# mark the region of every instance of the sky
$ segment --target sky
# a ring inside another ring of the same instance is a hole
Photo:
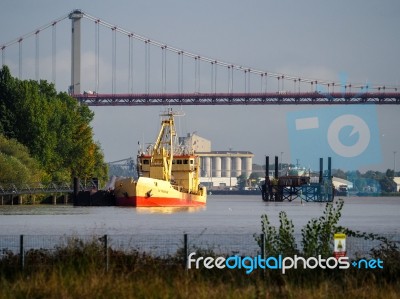
[[[66,1],[58,0],[2,0],[0,12],[0,46],[79,8],[88,14],[129,31],[177,48],[206,57],[264,71],[325,80],[400,86],[400,41],[398,37],[400,25],[400,2],[395,0],[374,1],[356,0],[319,1],[315,0],[293,1],[262,0],[258,1],[218,0],[189,1],[181,0]],[[319,158],[332,154],[319,144],[329,144],[329,130],[335,130],[328,125],[336,120],[325,113],[334,107],[292,106],[196,106],[174,107],[185,112],[185,116],[177,119],[177,129],[179,136],[194,132],[212,141],[212,150],[252,151],[255,155],[254,162],[263,165],[265,155],[282,157],[283,162],[297,162],[315,167]],[[136,156],[138,142],[149,143],[155,140],[159,127],[159,114],[165,107],[90,107],[95,114],[92,124],[96,140],[100,143],[108,162]],[[376,106],[373,110],[350,109],[352,114],[362,119],[368,113],[365,122],[370,130],[345,134],[345,150],[361,140],[369,140],[364,155],[342,161],[333,159],[333,168],[355,167],[362,171],[370,169],[384,171],[397,165],[396,170],[400,170],[400,140],[398,132],[400,105]],[[71,22],[64,19],[57,27],[57,56],[56,86],[59,91],[66,91],[70,82]],[[82,90],[95,90],[95,25],[88,20],[82,20]],[[112,36],[109,29],[100,27],[99,92],[110,92],[112,65]],[[128,92],[128,45],[126,37],[117,35],[116,92]],[[40,77],[52,81],[51,29],[40,34]],[[35,78],[35,38],[31,37],[22,43],[22,78]],[[312,115],[331,120],[325,125],[321,125],[311,134],[293,136],[295,118]],[[134,69],[133,90],[140,92],[144,87],[143,67],[145,59],[144,47],[134,42]],[[151,48],[150,91],[161,92],[161,50]],[[167,53],[167,92],[177,92],[177,57]],[[17,44],[6,48],[5,59],[15,77],[19,74],[19,52]],[[193,62],[185,60],[184,91],[194,92]],[[209,67],[201,63],[201,91],[210,91],[210,74]],[[227,72],[218,68],[218,90],[226,91]],[[250,88],[256,92],[260,89],[259,79],[251,79]],[[333,115],[348,114],[348,107],[341,107]],[[235,89],[244,82],[239,75],[235,77]],[[309,161],[311,150],[316,161]],[[285,88],[289,90],[294,87],[287,82]],[[358,161],[355,166],[345,161]],[[275,89],[273,81],[268,88]],[[365,128],[361,120],[360,128]]]

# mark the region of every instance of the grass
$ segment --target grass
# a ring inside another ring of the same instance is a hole
[[[243,270],[213,269],[197,269],[186,270],[183,264],[182,255],[165,258],[157,258],[136,251],[124,252],[109,249],[109,268],[106,272],[104,247],[99,240],[86,243],[74,239],[66,247],[58,248],[53,251],[31,250],[26,253],[26,264],[24,270],[20,269],[18,256],[10,253],[0,260],[0,299],[7,298],[386,298],[398,298],[400,291],[400,267],[398,262],[382,270],[357,270],[353,269],[333,271],[315,270],[293,270],[282,276],[278,270],[256,271],[247,276]],[[386,259],[399,260],[399,252],[384,252]]]
[[[284,279],[279,281],[271,281],[260,278],[243,276],[237,277],[212,278],[203,273],[199,275],[191,272],[187,273],[183,270],[175,272],[168,271],[154,272],[127,273],[111,271],[103,272],[93,269],[82,272],[69,271],[65,272],[56,267],[50,271],[40,271],[26,275],[20,274],[12,280],[2,277],[0,281],[1,289],[0,298],[397,298],[400,291],[398,283],[394,284],[387,284],[378,282],[371,277],[371,280],[357,281],[357,279],[348,279],[345,284],[329,280],[314,284],[310,282],[303,285],[296,284]]]

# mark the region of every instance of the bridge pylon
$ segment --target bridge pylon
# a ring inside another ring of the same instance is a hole
[[[69,88],[69,94],[80,94],[81,72],[81,20],[83,16],[83,12],[79,9],[75,9],[69,14],[69,18],[72,22],[72,30],[71,35],[72,39],[71,42],[71,84]]]

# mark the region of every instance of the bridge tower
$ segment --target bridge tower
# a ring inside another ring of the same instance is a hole
[[[80,90],[81,64],[81,19],[83,16],[82,10],[76,9],[70,13],[68,18],[72,20],[72,25],[71,56],[71,84],[69,88],[70,94],[81,94]]]

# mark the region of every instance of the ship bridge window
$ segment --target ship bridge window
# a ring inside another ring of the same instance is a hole
[[[190,164],[194,164],[194,160],[192,159],[190,159]]]
[[[149,164],[149,160],[148,159],[144,159],[143,162],[143,164]]]
[[[185,162],[182,164],[188,164],[189,161],[186,159],[182,162]]]
[[[177,160],[177,164],[182,164],[182,160]]]

